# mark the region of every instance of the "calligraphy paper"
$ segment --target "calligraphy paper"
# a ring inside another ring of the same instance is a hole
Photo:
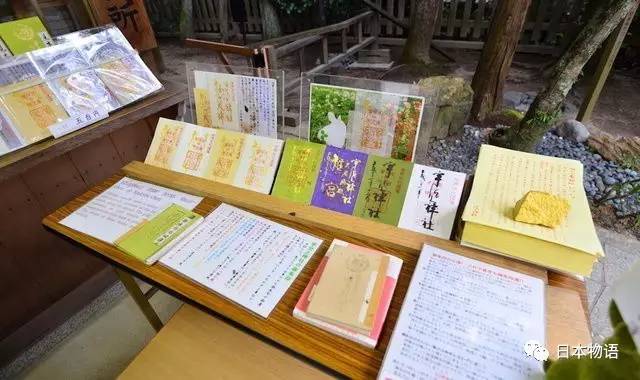
[[[331,146],[327,146],[325,150],[323,159],[311,204],[315,206],[336,211],[341,213],[352,214],[354,210],[362,179],[367,161],[367,155],[364,153],[352,151]]]
[[[139,224],[144,220],[149,218],[173,204],[179,205],[189,210],[193,209],[203,198],[185,193],[128,178],[125,177],[59,222],[68,227],[108,243],[113,244],[120,237]]]
[[[384,358],[378,379],[528,379],[544,376],[542,363],[524,353],[525,342],[535,341],[544,347],[545,341],[544,287],[543,280],[467,258],[425,244],[420,255]]]
[[[413,166],[410,162],[371,155],[369,155],[358,197],[354,213],[353,215],[363,218],[370,219],[384,223],[393,225],[397,225],[402,209]]]
[[[155,166],[170,170],[174,168],[174,160],[182,138],[183,131],[188,128],[188,124],[178,121],[163,118],[159,118],[154,134],[154,136],[145,159],[145,163]]]
[[[629,270],[616,280],[613,286],[613,298],[632,337],[635,343],[636,347],[640,347],[640,298],[638,295],[638,289],[640,289],[640,261],[637,261]]]
[[[43,49],[36,50],[31,53],[31,57],[44,78],[49,79],[69,74],[89,68],[89,65],[80,52],[73,44],[69,43],[56,45]]]
[[[283,155],[274,184],[272,195],[305,204],[310,204],[315,187],[325,149],[325,145],[313,143],[302,140],[286,139]]]
[[[21,90],[15,91],[2,96],[2,100],[9,112],[13,124],[19,132],[26,143],[32,143],[51,136],[48,127],[64,120],[69,117],[50,89],[46,84],[42,83],[37,85],[25,88]]]
[[[127,105],[161,89],[162,85],[148,68],[137,54],[132,54],[119,59],[107,62],[95,67],[95,71],[121,105]]]
[[[345,87],[312,83],[310,91],[309,133],[310,141],[397,159],[412,161],[419,133],[425,101],[424,97],[407,95]]]
[[[431,167],[423,165],[414,164],[399,222],[398,227],[446,239],[450,239],[466,178],[465,174]]]
[[[244,144],[242,153],[233,184],[235,186],[269,195],[272,186],[282,151],[283,142],[281,140],[258,136],[248,135]]]
[[[247,135],[241,133],[224,130],[218,130],[210,157],[207,169],[205,173],[206,178],[219,182],[227,184],[233,184],[237,172]]]
[[[90,69],[59,77],[50,81],[49,84],[66,110],[71,115],[86,114],[91,112],[98,108],[106,113],[110,112],[120,107],[119,102],[98,77],[95,71]]]
[[[189,235],[180,242],[160,260],[162,264],[259,315],[266,318],[276,306],[278,302],[321,244],[322,240],[226,204],[221,204]]]
[[[277,79],[200,71],[194,71],[194,95],[197,124],[241,132],[266,137],[277,138]]]
[[[0,64],[0,94],[3,94],[43,82],[41,76],[37,68],[27,55],[22,55],[24,56],[13,57],[6,62]]]

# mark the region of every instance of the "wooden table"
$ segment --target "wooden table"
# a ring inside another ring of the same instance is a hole
[[[101,260],[83,253],[85,249],[62,239],[41,225],[42,218],[58,208],[120,170],[122,166],[134,160],[144,159],[149,146],[159,117],[175,118],[179,106],[187,97],[187,85],[166,81],[163,90],[113,113],[108,118],[57,139],[50,138],[16,151],[0,156],[0,256],[4,259],[0,269],[0,288],[5,290],[0,300],[0,365],[9,361],[43,335],[52,330],[94,299],[116,280],[113,270]]]
[[[310,206],[297,204],[281,199],[154,167],[135,161],[122,169],[126,176],[206,197],[194,210],[205,216],[222,202],[227,203],[322,238],[324,242],[266,320],[190,280],[182,277],[161,264],[147,266],[110,245],[66,227],[58,222],[117,181],[122,176],[114,176],[46,217],[43,222],[46,226],[88,247],[110,262],[212,311],[270,340],[345,376],[353,378],[372,378],[377,375],[422,245],[426,243],[473,258],[538,277],[549,283],[548,288],[569,288],[577,298],[585,296],[584,283],[559,275],[549,275],[545,269],[462,246],[455,242],[444,240],[383,224]],[[404,261],[396,290],[377,349],[370,349],[311,326],[294,318],[291,311],[334,237],[396,255]],[[557,315],[548,313],[548,330],[555,336],[570,341],[565,331],[567,314],[564,309],[563,321],[556,320]],[[556,292],[549,292],[547,298],[556,301],[549,312],[556,313],[563,303],[555,299]],[[578,302],[576,307],[583,310],[572,310],[584,315],[584,307]],[[589,331],[584,318],[583,330]]]

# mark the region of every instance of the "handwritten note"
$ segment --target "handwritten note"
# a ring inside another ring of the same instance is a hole
[[[159,186],[139,181],[125,177],[104,192],[97,196],[64,219],[60,223],[66,226],[111,244],[121,236],[144,220],[149,218],[172,204],[177,204],[192,211],[203,198]]]
[[[160,260],[162,264],[193,280],[248,309],[266,318],[270,313],[320,245],[322,240],[226,204],[222,204],[205,218],[204,222]]]
[[[543,373],[542,364],[532,357],[527,357],[523,350],[525,343],[534,340],[544,344],[545,333],[544,304],[544,284],[542,280],[464,257],[439,249],[425,245],[422,250],[381,368],[378,379],[529,379]]]
[[[454,172],[417,164],[415,164],[412,173],[399,222],[398,227],[446,239],[450,238],[463,189],[466,175],[462,173]]]

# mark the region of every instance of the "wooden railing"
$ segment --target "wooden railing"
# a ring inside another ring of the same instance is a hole
[[[298,59],[301,72],[320,73],[327,71],[330,67],[339,63],[346,58],[371,45],[376,44],[377,40],[376,25],[379,25],[379,15],[372,11],[368,11],[347,20],[334,24],[259,42],[250,46],[251,48],[264,48],[271,69],[278,69],[279,61],[286,56],[296,53]],[[305,67],[305,49],[317,43],[321,44],[320,64],[312,68]],[[339,46],[340,50],[332,54],[330,51],[329,38],[336,34],[340,42]],[[300,82],[300,78],[285,83],[285,93],[293,92]],[[369,25],[371,31],[369,36],[365,36],[363,31],[365,23]],[[352,39],[354,43],[350,46]]]

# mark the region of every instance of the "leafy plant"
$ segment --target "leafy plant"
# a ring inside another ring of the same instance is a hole
[[[314,0],[272,0],[274,4],[279,10],[288,15],[299,15],[310,9],[314,2]]]
[[[624,379],[640,379],[640,355],[631,336],[628,328],[621,316],[616,304],[612,301],[609,308],[610,321],[614,329],[614,334],[603,342],[606,345],[617,344],[618,348],[618,355],[617,359],[613,359],[604,357],[600,358],[593,358],[585,356],[579,358],[575,356],[566,359],[562,359],[555,361],[545,361],[546,380],[560,380],[569,379],[586,380],[605,379],[609,380]]]
[[[605,194],[596,201],[597,204],[602,204],[606,202],[611,201],[618,199],[622,199],[630,197],[636,198],[639,203],[640,201],[640,179],[635,179],[628,181],[624,182],[615,184],[610,187]],[[640,214],[639,219],[640,221]]]
[[[318,133],[322,128],[330,123],[328,116],[328,112],[333,112],[336,117],[341,119],[346,125],[348,120],[350,111],[355,109],[356,90],[328,87],[317,87],[313,86],[311,91],[310,124],[310,141],[324,143],[327,136],[319,136]]]

